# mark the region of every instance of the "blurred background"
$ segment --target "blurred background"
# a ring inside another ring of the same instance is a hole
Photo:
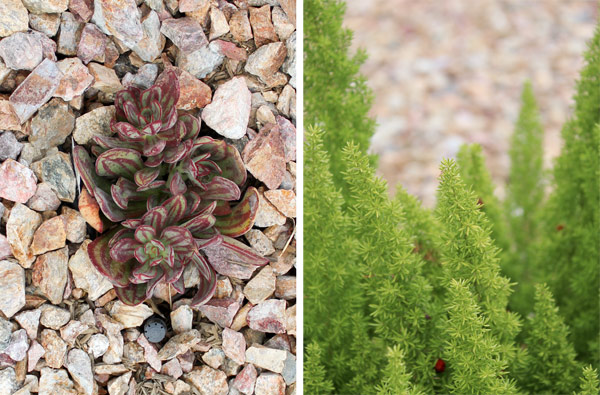
[[[583,53],[594,30],[598,5],[597,0],[347,0],[345,26],[354,31],[353,49],[363,48],[369,56],[361,71],[366,77],[375,97],[371,115],[377,119],[378,127],[371,144],[371,151],[379,155],[379,175],[387,179],[392,195],[398,182],[430,207],[434,206],[439,164],[443,158],[454,157],[463,143],[479,143],[482,147],[499,196],[503,197],[503,188],[509,168],[508,147],[520,106],[520,93],[526,79],[532,82],[545,132],[545,166],[550,168],[561,147],[560,128],[570,115],[576,78],[583,63]]]

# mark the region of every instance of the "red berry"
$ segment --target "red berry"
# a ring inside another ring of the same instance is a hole
[[[564,225],[560,224],[556,227],[557,232],[558,231],[560,231],[564,229]]]
[[[440,373],[444,371],[445,369],[445,361],[441,359],[438,359],[435,365],[435,368],[436,372]]]

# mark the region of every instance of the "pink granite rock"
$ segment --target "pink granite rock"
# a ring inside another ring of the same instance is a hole
[[[206,315],[208,319],[216,323],[224,328],[231,326],[231,324],[235,315],[241,306],[240,302],[232,298],[227,299],[213,299],[200,307],[199,310]]]
[[[154,11],[152,11],[141,20],[143,33],[143,37],[132,49],[140,58],[146,62],[151,62],[160,56],[165,45],[166,39],[160,32],[161,25],[158,14]]]
[[[17,361],[21,361],[26,357],[29,346],[29,339],[25,330],[23,329],[19,329],[11,334],[10,342],[7,348],[2,352],[9,356],[12,360]]]
[[[104,61],[104,56],[107,38],[94,24],[87,23],[84,27],[81,33],[81,37],[77,49],[77,56],[84,64],[88,64],[91,60]]]
[[[179,359],[172,359],[163,365],[162,370],[161,368],[161,373],[172,377],[175,379],[177,379],[183,375],[183,372],[180,364],[178,360]]]
[[[162,363],[158,356],[158,352],[155,346],[149,342],[143,334],[138,337],[137,342],[144,350],[144,356],[149,365],[156,371],[161,371]]]
[[[296,129],[294,125],[287,119],[279,115],[276,118],[277,125],[279,126],[281,135],[284,143],[285,158],[286,162],[292,161],[296,161]]]
[[[285,44],[281,42],[277,42],[268,44],[258,49],[249,56],[245,67],[245,71],[257,76],[267,83],[279,69],[283,64],[287,55],[287,50]]]
[[[62,367],[65,361],[67,350],[67,343],[62,340],[56,331],[49,329],[44,329],[40,335],[40,340],[41,344],[45,350],[45,360],[48,366],[57,369]]]
[[[53,304],[60,304],[63,299],[64,290],[67,283],[68,267],[68,246],[61,249],[46,253],[39,256],[33,266],[32,279],[32,285],[36,286],[44,296],[45,295]]]
[[[289,218],[296,218],[296,197],[294,192],[290,190],[279,189],[277,190],[270,190],[264,192],[265,197],[284,215]]]
[[[114,36],[130,48],[136,45],[143,37],[143,33],[140,18],[140,14],[135,0],[95,0],[95,6],[94,13],[92,20],[98,27],[106,33]]]
[[[221,371],[213,369],[208,366],[202,366],[193,370],[185,375],[184,376],[185,380],[193,385],[201,394],[224,395],[228,395],[228,390],[227,377],[225,373]]]
[[[258,331],[270,333],[285,333],[286,329],[286,301],[284,300],[270,299],[258,304],[249,311],[247,319],[249,327]]]
[[[198,108],[203,108],[211,102],[212,91],[209,86],[188,72],[178,67],[171,67],[173,66],[167,68],[174,70],[179,77],[180,85],[180,96],[177,104],[177,108],[183,110],[192,110]],[[155,82],[159,83],[166,74],[162,73]]]
[[[8,100],[0,100],[0,123],[5,131],[6,130],[21,131],[20,121],[16,113],[12,103]]]
[[[259,135],[249,142],[243,150],[242,157],[249,172],[255,177],[264,183],[270,189],[276,189],[282,182],[285,176],[286,166],[284,145],[279,126],[272,124],[266,124],[260,131]]]
[[[28,13],[21,0],[2,0],[0,3],[0,37],[6,37],[17,32],[27,31],[28,27]]]
[[[42,216],[29,208],[22,204],[16,204],[12,209],[6,227],[6,235],[14,256],[18,260],[20,265],[25,268],[29,268],[35,259],[35,257],[30,248],[33,238],[34,232],[42,222]]]
[[[239,364],[243,364],[245,360],[246,342],[244,336],[240,333],[235,331],[228,328],[225,328],[222,333],[222,338],[223,342],[222,346],[226,356],[233,360]]]
[[[245,9],[240,9],[234,13],[231,17],[229,21],[230,29],[232,35],[236,41],[241,43],[250,40],[253,36],[251,27],[248,16],[248,11]]]
[[[197,51],[209,44],[200,24],[194,19],[190,17],[183,17],[185,18],[169,19],[163,21],[160,31],[176,45],[179,49],[181,51],[188,54]]]
[[[247,61],[248,55],[245,49],[237,46],[234,43],[222,40],[215,40],[214,42],[218,45],[222,54],[228,58],[233,60],[240,61]]]
[[[236,390],[245,395],[252,395],[254,392],[255,384],[257,377],[257,373],[256,369],[253,364],[247,364],[237,375],[234,380],[232,384],[232,388]]]
[[[27,371],[30,372],[34,370],[36,366],[38,361],[44,356],[45,350],[43,346],[35,340],[32,340],[31,344],[28,351],[28,364]]]
[[[0,198],[2,198],[19,203],[26,203],[35,193],[37,187],[35,174],[27,167],[12,159],[6,159],[0,166]]]
[[[78,58],[68,58],[57,62],[57,66],[63,75],[57,88],[54,94],[55,97],[59,97],[66,101],[69,101],[76,97],[81,96],[92,83],[94,81],[94,77],[89,73],[88,68],[83,65],[82,61]]]
[[[35,255],[39,255],[49,251],[64,247],[66,242],[66,229],[65,222],[61,216],[57,216],[45,221],[35,232],[31,246],[31,250]]]
[[[56,90],[60,82],[62,75],[55,62],[46,58],[45,60],[37,66],[17,88],[12,94],[9,99],[21,123],[26,121],[44,104],[50,99]]]
[[[91,18],[93,14],[94,10],[94,0],[69,0],[69,10],[79,19],[84,22],[88,22]]]
[[[32,70],[43,60],[42,45],[39,39],[35,35],[19,32],[18,32],[0,41],[0,55],[7,67],[16,70]]]
[[[6,237],[5,236],[0,234],[0,260],[3,260],[4,258],[11,257],[12,255],[12,251],[9,243]]]
[[[202,118],[206,124],[217,132],[225,137],[233,139],[240,139],[245,135],[251,110],[251,94],[243,77],[235,77],[217,88],[211,104],[207,105],[202,113]]]
[[[284,380],[282,376],[278,374],[265,372],[263,373],[257,378],[255,386],[255,395],[284,395],[286,387]]]
[[[4,296],[0,300],[0,310],[9,318],[18,312],[25,304],[25,274],[23,268],[17,264],[10,261],[3,260],[5,261],[0,261],[0,294]]]
[[[259,8],[255,7],[250,7],[250,22],[254,35],[254,39],[257,47],[260,47],[266,44],[278,41],[278,37],[271,21],[271,8],[269,5],[265,5]]]
[[[80,22],[72,13],[68,12],[61,13],[61,22],[57,44],[58,44],[57,51],[58,53],[69,56],[75,56],[77,53],[77,46],[80,40],[81,34],[84,27],[84,23]]]

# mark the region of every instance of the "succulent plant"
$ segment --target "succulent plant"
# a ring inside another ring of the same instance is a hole
[[[246,170],[237,149],[223,141],[206,136],[199,137],[200,121],[190,114],[177,112],[176,106],[179,96],[179,82],[176,74],[171,68],[161,74],[156,84],[146,90],[129,87],[115,95],[116,119],[111,122],[111,129],[117,136],[94,136],[91,149],[92,157],[82,145],[74,147],[74,162],[88,192],[96,199],[103,214],[111,223],[116,225],[89,244],[88,253],[94,266],[113,283],[118,297],[126,304],[135,305],[150,297],[155,286],[162,281],[171,284],[178,293],[185,293],[183,271],[190,264],[195,264],[201,275],[199,290],[192,300],[193,305],[199,305],[209,300],[215,292],[216,274],[202,249],[212,247],[226,248],[247,264],[264,265],[268,261],[243,244],[230,239],[244,234],[253,226],[258,206],[258,195],[255,188],[248,186],[244,198],[233,208],[228,203],[240,199],[241,187],[246,181]]]

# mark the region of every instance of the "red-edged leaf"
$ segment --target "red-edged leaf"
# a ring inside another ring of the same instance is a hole
[[[110,239],[119,231],[119,228],[115,228],[97,238],[89,244],[87,249],[90,260],[96,269],[105,276],[116,286],[121,287],[126,286],[132,269],[131,262],[125,263],[118,262],[113,260],[110,255],[109,244]]]
[[[253,226],[258,210],[259,199],[257,190],[253,187],[249,187],[246,192],[244,198],[233,209],[229,215],[222,217],[217,217],[215,226],[223,235],[233,237],[238,237],[248,232]]]
[[[147,121],[141,114],[140,110],[134,102],[124,102],[123,105],[123,111],[128,122],[138,127],[146,125]]]
[[[148,225],[154,228],[156,232],[161,232],[167,222],[167,211],[164,207],[160,206],[152,209],[147,212],[142,218],[142,222],[144,225]]]
[[[209,228],[201,238],[196,238],[195,240],[197,249],[200,250],[207,248],[213,247],[217,246],[221,244],[223,240],[223,236],[220,234],[213,228]],[[211,230],[212,234],[208,234]]]
[[[128,140],[135,141],[140,141],[143,139],[143,135],[139,129],[131,124],[127,122],[117,122],[114,120],[112,120],[110,126],[111,130],[119,135],[123,140],[128,141]]]
[[[133,149],[119,148],[114,148],[105,152],[96,159],[96,172],[99,176],[108,177],[117,177],[119,176],[131,179],[136,172],[144,167],[143,161],[139,152]]]
[[[143,192],[162,187],[162,186],[166,184],[166,181],[162,180],[156,180],[158,181],[154,181],[144,186],[141,186],[137,188],[138,193],[139,192]]]
[[[164,281],[167,283],[172,283],[178,280],[182,275],[185,268],[183,262],[178,259],[176,255],[174,264],[172,267],[167,264],[163,261],[163,264],[159,267],[161,267],[165,274]]]
[[[143,147],[141,142],[129,141],[124,141],[118,138],[100,135],[92,136],[92,141],[97,144],[101,147],[105,149],[118,148],[124,148],[133,149],[141,153]]]
[[[159,272],[160,267],[156,266],[151,266],[150,262],[145,262],[137,267],[132,271],[132,276],[129,280],[135,283],[141,283],[146,282],[154,278]]]
[[[115,287],[115,292],[120,301],[127,305],[132,306],[136,306],[142,303],[147,299],[148,289],[148,283],[141,283],[139,284],[129,284],[124,287]]]
[[[165,153],[164,151],[156,156],[150,157],[146,160],[145,165],[148,167],[156,167],[163,163]]]
[[[93,161],[85,149],[80,146],[74,146],[73,159],[77,170],[81,177],[88,192],[94,197],[94,191],[96,187],[106,190],[110,189],[110,183],[96,174]]]
[[[181,220],[185,214],[187,206],[187,201],[183,195],[177,195],[170,198],[161,205],[167,209],[167,226],[175,224]]]
[[[126,219],[126,215],[113,201],[111,196],[99,188],[94,188],[94,196],[100,208],[103,213],[110,221],[115,222],[120,222]]]
[[[164,161],[167,163],[174,163],[179,161],[189,153],[193,144],[193,140],[187,140],[173,147],[167,147],[164,152]]]
[[[172,128],[163,131],[157,136],[161,139],[166,141],[168,146],[173,146],[178,144],[185,137],[186,133],[185,124],[178,120]]]
[[[139,243],[144,244],[154,239],[156,235],[155,229],[148,225],[140,225],[135,231],[135,238]]]
[[[194,237],[198,237],[201,233],[212,227],[215,223],[216,219],[213,215],[209,213],[198,215],[190,220],[185,222],[180,226],[182,226],[189,230]]]
[[[190,231],[183,227],[179,226],[170,226],[165,228],[161,234],[160,238],[163,242],[172,246],[175,251],[176,255],[185,255],[188,259],[190,254],[196,251],[196,246],[194,240]]]
[[[162,130],[168,130],[174,127],[178,119],[178,114],[176,108],[174,107],[165,113],[165,109],[163,106],[163,119]]]
[[[151,115],[151,123],[155,123],[158,122],[158,129],[159,131],[162,126],[162,108],[161,108],[158,100],[152,100],[151,105],[150,103]]]
[[[162,124],[160,120],[156,121],[154,121],[149,123],[142,129],[142,133],[147,136],[153,136],[155,135],[161,130]]]
[[[187,202],[187,208],[184,217],[188,217],[195,214],[199,207],[202,199],[200,197],[196,192],[189,190],[188,191],[185,195]]]
[[[157,155],[161,153],[164,149],[166,145],[166,141],[160,139],[156,136],[147,136],[144,141],[143,154],[149,157]]]
[[[215,176],[210,182],[204,184],[207,189],[198,194],[205,200],[215,200],[234,201],[239,199],[241,193],[239,187],[232,181],[225,178],[219,176]]]
[[[137,241],[131,238],[125,238],[116,242],[110,249],[110,255],[112,259],[118,262],[125,263],[134,258],[134,251],[139,245]]]
[[[174,69],[170,68],[162,73],[157,79],[155,85],[159,87],[161,91],[160,104],[163,109],[169,109],[174,108],[179,99],[180,91],[179,83],[179,79]]]
[[[188,139],[192,140],[196,138],[199,134],[201,125],[199,119],[189,114],[184,114],[179,117],[179,121],[185,125],[186,133],[183,139]]]
[[[239,263],[260,266],[266,265],[269,260],[259,255],[250,247],[232,238],[223,235],[223,241],[221,244],[221,248],[226,248],[231,254],[232,252],[234,258],[232,260],[239,264]]]
[[[139,186],[143,186],[147,185],[156,179],[160,173],[161,169],[159,168],[143,168],[135,173],[134,178],[135,183]]]
[[[121,121],[125,121],[126,117],[125,113],[123,109],[125,103],[130,102],[136,103],[140,95],[141,91],[140,89],[134,87],[130,87],[125,90],[122,90],[116,93],[115,98],[116,115],[117,119]]]
[[[175,171],[172,175],[169,180],[169,184],[168,186],[171,193],[171,194],[176,195],[183,194],[187,191],[187,187],[185,182],[179,171]]]
[[[147,198],[147,194],[142,193],[138,192],[136,184],[128,180],[120,177],[116,184],[111,185],[111,194],[115,203],[122,209],[127,209],[129,201],[145,201]]]
[[[230,145],[227,145],[226,154],[225,158],[218,160],[211,158],[216,161],[222,172],[222,176],[223,176],[231,180],[240,186],[245,183],[247,176],[247,172],[244,163],[238,150],[234,147]]]
[[[142,107],[150,107],[152,102],[153,104],[156,100],[157,104],[160,99],[161,95],[161,89],[158,85],[153,85],[153,86],[141,92],[140,97],[140,102]]]
[[[129,229],[135,229],[140,226],[142,222],[141,221],[140,219],[129,219],[122,222],[120,224]]]
[[[219,161],[225,158],[227,154],[227,143],[222,140],[218,140],[207,136],[204,136],[200,138],[195,140],[194,145],[193,151],[195,156],[208,153],[210,154],[212,159],[216,161]]]
[[[185,284],[184,275],[181,275],[177,280],[171,283],[172,287],[180,294],[181,294],[185,293]]]
[[[205,258],[199,254],[195,254],[193,259],[201,274],[198,289],[198,291],[194,296],[190,304],[195,307],[202,305],[209,301],[213,296],[216,290],[217,280],[215,271],[213,269]]]

